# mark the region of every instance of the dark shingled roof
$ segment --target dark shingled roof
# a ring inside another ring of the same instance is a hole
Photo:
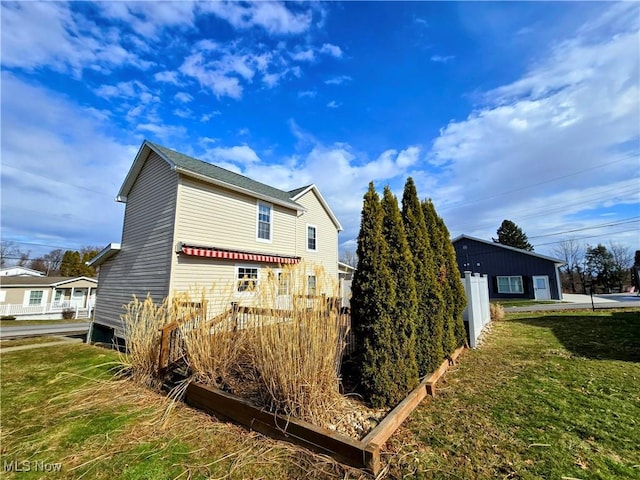
[[[86,278],[80,277],[62,277],[58,276],[46,277],[18,276],[4,276],[0,278],[0,285],[4,286],[17,285],[23,285],[44,286],[58,284],[64,282],[79,280],[83,280]],[[96,278],[85,277],[96,282]]]
[[[197,174],[244,189],[259,195],[265,196],[292,204],[297,205],[291,198],[293,197],[292,193],[281,190],[251,179],[245,176],[230,171],[212,164],[202,161],[148,141],[146,141],[151,147],[164,156],[178,167]],[[305,187],[301,189],[297,189],[291,192],[297,192],[302,191]]]

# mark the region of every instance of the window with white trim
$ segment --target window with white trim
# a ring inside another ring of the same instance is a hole
[[[35,291],[30,291],[29,302],[29,306],[38,306],[42,304],[43,294],[44,292],[41,290],[33,290]]]
[[[523,285],[522,276],[497,276],[497,284],[499,293],[508,293],[519,294],[523,293]]]
[[[257,285],[258,279],[258,267],[241,266],[237,266],[236,269],[236,292],[250,292],[254,291]]]
[[[290,284],[289,274],[285,272],[279,272],[278,275],[278,295],[280,296],[289,294],[289,282]]]
[[[273,227],[272,216],[273,210],[271,205],[263,202],[257,202],[257,240],[262,241],[271,242],[272,238],[272,225]]]
[[[312,225],[307,225],[307,250],[310,251],[316,251],[317,249],[317,230],[316,226]]]
[[[316,295],[317,293],[317,279],[315,275],[309,275],[307,278],[307,285],[308,295]]]

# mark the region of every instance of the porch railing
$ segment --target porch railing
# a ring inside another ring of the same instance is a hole
[[[66,301],[62,302],[54,302],[37,305],[7,304],[0,304],[0,316],[17,316],[15,317],[37,315],[56,314],[61,313],[69,308],[74,311],[74,318],[78,318],[80,313],[90,316],[91,312],[93,308],[91,304],[84,306],[81,303],[72,301]]]

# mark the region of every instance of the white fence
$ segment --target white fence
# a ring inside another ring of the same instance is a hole
[[[40,319],[53,319],[62,318],[63,311],[71,309],[74,313],[73,319],[81,317],[91,317],[92,305],[85,307],[79,302],[68,301],[66,302],[57,302],[47,303],[40,305],[30,305],[26,306],[21,304],[0,304],[0,316],[14,316],[21,320]]]
[[[480,273],[473,274],[468,271],[464,271],[465,276],[462,280],[464,286],[467,299],[467,306],[463,313],[463,320],[468,323],[469,327],[470,347],[477,348],[477,341],[484,327],[491,319],[490,314],[488,280],[487,275],[480,276]]]

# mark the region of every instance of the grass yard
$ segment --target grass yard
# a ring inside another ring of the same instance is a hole
[[[482,348],[462,354],[461,363],[445,376],[434,399],[426,399],[389,441],[384,455],[389,478],[596,478],[640,478],[640,310],[631,311],[509,314],[506,321],[494,323]],[[84,345],[71,345],[5,353],[0,356],[2,371],[2,419],[0,445],[3,463],[24,460],[63,464],[61,473],[10,472],[2,478],[194,479],[201,478],[357,478],[362,472],[344,469],[326,459],[223,422],[179,404],[166,418],[167,399],[124,381],[110,381],[117,353]]]
[[[46,325],[68,323],[77,323],[84,322],[88,323],[92,320],[89,318],[80,318],[76,319],[65,319],[43,320],[0,320],[0,327],[17,327],[27,325]]]
[[[549,304],[568,303],[568,302],[549,300],[499,300],[491,303],[498,303],[504,307],[518,307],[531,306],[545,304]]]

